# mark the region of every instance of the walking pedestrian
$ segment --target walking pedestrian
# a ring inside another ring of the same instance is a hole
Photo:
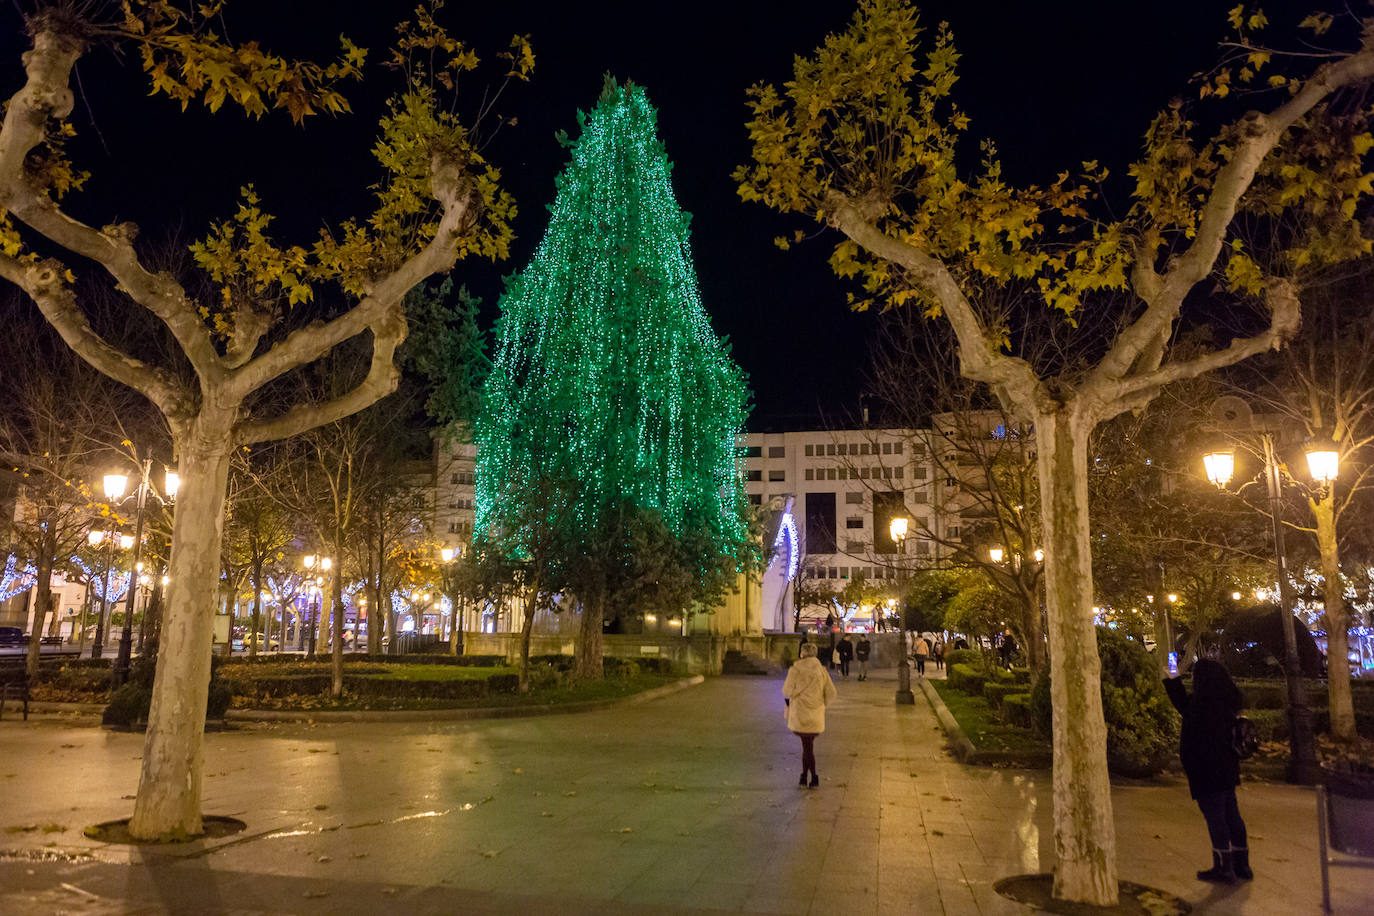
[[[944,667],[944,654],[945,650],[943,641],[937,638],[932,649],[932,657],[934,661],[937,672],[943,671]]]
[[[789,669],[783,688],[786,707],[786,719],[788,728],[800,737],[802,748],[802,770],[799,786],[809,785],[812,789],[819,785],[814,752],[814,739],[825,730],[826,705],[836,696],[836,689],[827,670],[816,658],[817,653],[815,645],[808,644],[801,647],[799,661]]]
[[[1212,868],[1196,872],[1199,880],[1230,884],[1238,878],[1249,880],[1254,877],[1249,862],[1246,826],[1239,812],[1235,789],[1239,784],[1239,759],[1233,748],[1231,736],[1236,718],[1243,707],[1243,697],[1226,670],[1219,662],[1201,658],[1192,669],[1193,690],[1190,696],[1178,675],[1164,679],[1164,686],[1171,701],[1181,714],[1180,757],[1189,785],[1190,795],[1197,803],[1204,817],[1212,846]]]
[[[847,633],[843,633],[837,645],[837,653],[839,665],[842,675],[846,680],[849,676],[850,663],[854,653],[854,648]]]
[[[925,672],[925,665],[930,653],[930,642],[922,635],[918,634],[913,648],[918,676],[923,676]]]
[[[858,682],[867,680],[867,663],[870,657],[872,647],[866,633],[860,633],[858,640],[855,646],[855,657],[859,664],[859,672],[857,678]]]

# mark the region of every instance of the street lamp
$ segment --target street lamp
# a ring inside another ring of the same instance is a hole
[[[1301,677],[1293,615],[1294,601],[1287,571],[1282,516],[1282,483],[1275,448],[1274,434],[1262,430],[1258,437],[1263,450],[1278,581],[1278,593],[1282,628],[1285,646],[1285,671],[1287,687],[1290,752],[1286,776],[1290,782],[1306,785],[1314,784],[1319,776],[1313,729],[1313,715],[1307,700],[1306,686]],[[1219,488],[1224,488],[1234,474],[1234,453],[1229,450],[1217,450],[1203,456],[1204,466],[1209,480]],[[1318,464],[1334,478],[1336,470],[1318,458]]]
[[[325,556],[318,556],[311,554],[303,557],[302,562],[308,573],[317,567],[324,575],[317,576],[312,586],[312,590],[316,597],[314,601],[308,608],[310,613],[308,655],[313,657],[316,653],[317,645],[317,638],[325,584],[332,566],[332,558]],[[301,648],[305,648],[304,641],[304,633],[298,641]]]
[[[179,483],[179,478],[175,471],[166,468],[162,495],[157,493],[151,483],[152,458],[146,456],[139,466],[140,473],[137,487],[131,496],[136,499],[135,535],[121,535],[121,549],[133,549],[130,586],[126,598],[126,607],[117,656],[112,672],[112,685],[117,688],[127,680],[130,663],[132,639],[132,624],[137,586],[135,570],[139,569],[145,505],[150,494],[164,506],[173,502]],[[103,486],[107,500],[112,503],[119,502],[127,492],[128,477],[117,473],[103,476]]]
[[[464,655],[465,601],[458,599],[453,562],[461,555],[461,551],[445,546],[440,551],[442,562],[442,588],[450,603],[450,650],[453,655]]]
[[[899,648],[898,685],[895,696],[895,702],[899,705],[914,705],[915,701],[910,682],[910,670],[907,658],[906,634],[905,621],[899,616],[898,632],[899,636]],[[889,533],[893,541],[897,544],[899,553],[904,554],[904,546],[908,531],[908,519],[902,516],[892,518],[889,527]]]
[[[1005,553],[1003,549],[999,547],[992,547],[988,552],[990,560],[994,563],[1000,564],[1004,560]]]

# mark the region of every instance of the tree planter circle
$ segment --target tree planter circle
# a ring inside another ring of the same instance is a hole
[[[203,833],[193,836],[171,837],[148,840],[135,838],[130,835],[128,828],[131,818],[124,818],[105,822],[84,828],[84,836],[107,843],[130,845],[164,845],[194,842],[200,840],[211,840],[233,835],[246,829],[246,824],[238,819],[223,816],[205,815],[202,817]]]
[[[1032,906],[1041,911],[1072,916],[1171,916],[1182,916],[1193,909],[1189,903],[1168,892],[1124,881],[1118,881],[1118,903],[1114,906],[1099,906],[1062,900],[1053,898],[1053,874],[1029,874],[1010,877],[997,881],[993,886],[998,894],[1018,902]]]

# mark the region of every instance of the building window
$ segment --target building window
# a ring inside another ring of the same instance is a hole
[[[918,490],[913,492],[912,497],[914,503],[919,504],[926,504],[928,499],[927,491],[923,490]]]
[[[884,479],[892,479],[893,473],[893,469],[890,467],[884,467]]]
[[[751,504],[756,506],[761,505],[762,498],[762,494],[749,494],[748,499]]]
[[[848,579],[850,570],[849,567],[839,567],[839,577],[841,578]]]
[[[863,499],[863,493],[859,491],[852,491],[845,494],[845,503],[851,505],[862,505]]]
[[[904,479],[904,467],[899,465],[895,469],[894,475],[896,479]]]
[[[862,540],[846,540],[846,552],[853,554],[863,553],[865,549],[865,544]],[[854,571],[856,576],[862,574],[862,568],[855,566]]]
[[[771,482],[781,482],[785,480],[785,471],[781,469],[770,469],[768,473],[768,480]]]
[[[915,549],[916,555],[921,556],[929,555],[930,551],[930,542],[923,540],[918,540],[915,545]]]
[[[804,474],[805,480],[814,480],[814,469],[806,468]]]
[[[875,466],[871,468],[871,477],[875,479],[881,479],[882,474],[880,466]]]
[[[451,484],[456,486],[459,482],[459,476],[456,472],[451,475]]]
[[[748,446],[745,450],[745,457],[750,458],[759,458],[762,454],[761,446]]]
[[[785,458],[785,446],[769,446],[768,458]]]
[[[828,443],[826,447],[826,454],[829,456],[834,456],[836,453],[836,447],[834,443]]]
[[[961,530],[960,526],[951,526],[947,528],[947,539],[954,541],[960,540],[961,534]]]
[[[951,475],[947,475],[945,481],[945,487],[953,489],[957,489],[958,485],[958,482],[955,477]]]
[[[892,454],[892,443],[886,442],[882,444],[882,454],[888,455]]]
[[[847,529],[863,529],[863,521],[862,517],[848,517],[846,520],[846,525]]]
[[[835,480],[837,476],[837,470],[834,468],[828,468],[827,471],[827,480]]]
[[[838,571],[837,567],[828,567],[828,578],[834,579],[838,577]]]
[[[897,455],[901,455],[903,452],[903,443],[899,441],[893,444],[893,454]]]
[[[806,444],[804,447],[804,455],[807,457],[812,457],[814,454],[814,446],[810,444]]]
[[[921,466],[913,468],[913,478],[919,480],[925,480],[927,477],[927,470],[924,466]]]
[[[870,452],[870,447],[869,443],[865,442],[860,444],[860,450],[859,454],[862,456],[867,456]]]
[[[757,469],[746,470],[746,481],[754,482],[758,482],[762,480],[762,471]]]

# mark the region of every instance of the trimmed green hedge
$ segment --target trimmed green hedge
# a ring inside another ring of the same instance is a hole
[[[1011,669],[1010,673],[1014,682],[1029,687],[1032,681],[1032,673],[1030,668],[1026,667],[1015,667]]]
[[[1001,712],[1004,720],[1007,724],[1027,728],[1031,728],[1031,718],[1030,701],[1032,696],[1028,693],[1022,692],[1005,695],[1001,702]]]
[[[1000,710],[1006,697],[1012,695],[1026,693],[1025,686],[1020,684],[1006,683],[993,683],[989,682],[984,684],[982,694],[993,710]]]
[[[955,649],[945,652],[945,662],[947,667],[963,664],[978,667],[982,665],[982,655],[978,650],[970,649]]]
[[[972,695],[981,696],[986,677],[983,671],[975,670],[971,665],[961,663],[949,666],[947,670],[947,682],[953,688]]]

